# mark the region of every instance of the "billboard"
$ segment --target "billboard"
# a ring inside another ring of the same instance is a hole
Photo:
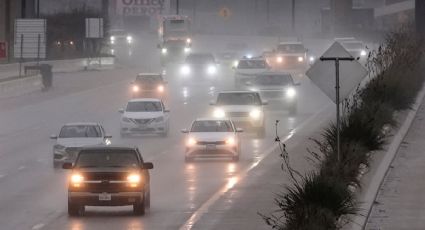
[[[15,28],[14,51],[14,58],[46,58],[46,28],[47,24],[45,19],[15,19]]]
[[[117,0],[116,11],[117,15],[128,16],[144,16],[155,17],[159,15],[168,14],[170,7],[170,0]]]

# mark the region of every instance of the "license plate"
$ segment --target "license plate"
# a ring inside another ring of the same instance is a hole
[[[216,145],[212,144],[207,144],[206,146],[206,150],[215,150],[216,149]]]
[[[99,201],[110,201],[111,199],[111,194],[105,193],[101,193],[103,194],[99,194]]]

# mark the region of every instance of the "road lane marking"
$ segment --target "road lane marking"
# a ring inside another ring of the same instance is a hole
[[[20,171],[26,168],[25,166],[21,166],[17,169]]]
[[[190,216],[190,218],[178,229],[183,230],[191,230],[204,214],[208,212],[209,208],[214,204],[227,192],[231,189],[247,175],[251,170],[255,168],[269,155],[276,150],[279,145],[275,143],[266,150],[264,154],[258,157],[256,161],[255,161],[248,167],[242,171],[239,175],[235,176],[230,180],[220,189],[215,193],[204,203]],[[283,138],[282,138],[281,142],[287,142],[291,138],[292,138],[295,133],[314,120],[322,111],[326,111],[327,107],[325,106],[323,109],[314,114],[306,120],[299,125]]]
[[[42,229],[45,225],[46,224],[40,223],[35,225],[30,229],[34,230],[38,230]]]

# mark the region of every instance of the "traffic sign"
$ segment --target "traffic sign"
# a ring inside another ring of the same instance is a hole
[[[7,57],[7,47],[6,42],[2,41],[0,41],[0,59],[3,59]]]
[[[103,18],[86,18],[85,20],[86,38],[103,38],[104,34],[103,27]]]
[[[306,74],[314,84],[320,88],[330,99],[336,103],[336,90],[335,88],[336,84],[335,75],[336,71],[336,67],[334,62],[324,61],[316,61],[310,69],[306,73]],[[354,60],[355,61],[343,61],[339,62],[339,71],[340,93],[339,102],[341,102],[348,97],[353,90],[362,80],[367,74],[367,71],[358,61]],[[336,42],[321,56],[324,58],[335,57],[344,58],[348,58],[352,57],[350,53],[338,42]]]
[[[226,7],[222,7],[219,11],[219,16],[220,16],[226,19],[230,17],[231,15],[231,13],[230,9],[229,9]]]
[[[46,19],[16,19],[15,24],[15,28],[14,55],[15,58],[46,58]]]

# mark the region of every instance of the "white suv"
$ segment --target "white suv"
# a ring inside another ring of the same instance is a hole
[[[167,136],[169,129],[169,110],[166,110],[162,100],[158,99],[148,98],[142,99],[135,99],[128,101],[127,105],[125,109],[120,109],[119,112],[122,113],[120,124],[121,124],[121,136],[123,137],[129,134],[142,133],[154,133],[159,134],[162,136]]]
[[[242,123],[247,124],[256,129],[258,136],[263,137],[265,134],[265,123],[264,106],[268,104],[268,102],[262,100],[260,95],[258,92],[244,91],[223,91],[218,94],[216,102],[209,103],[214,106],[213,116],[217,118],[223,118],[225,117],[230,119],[236,123]]]

